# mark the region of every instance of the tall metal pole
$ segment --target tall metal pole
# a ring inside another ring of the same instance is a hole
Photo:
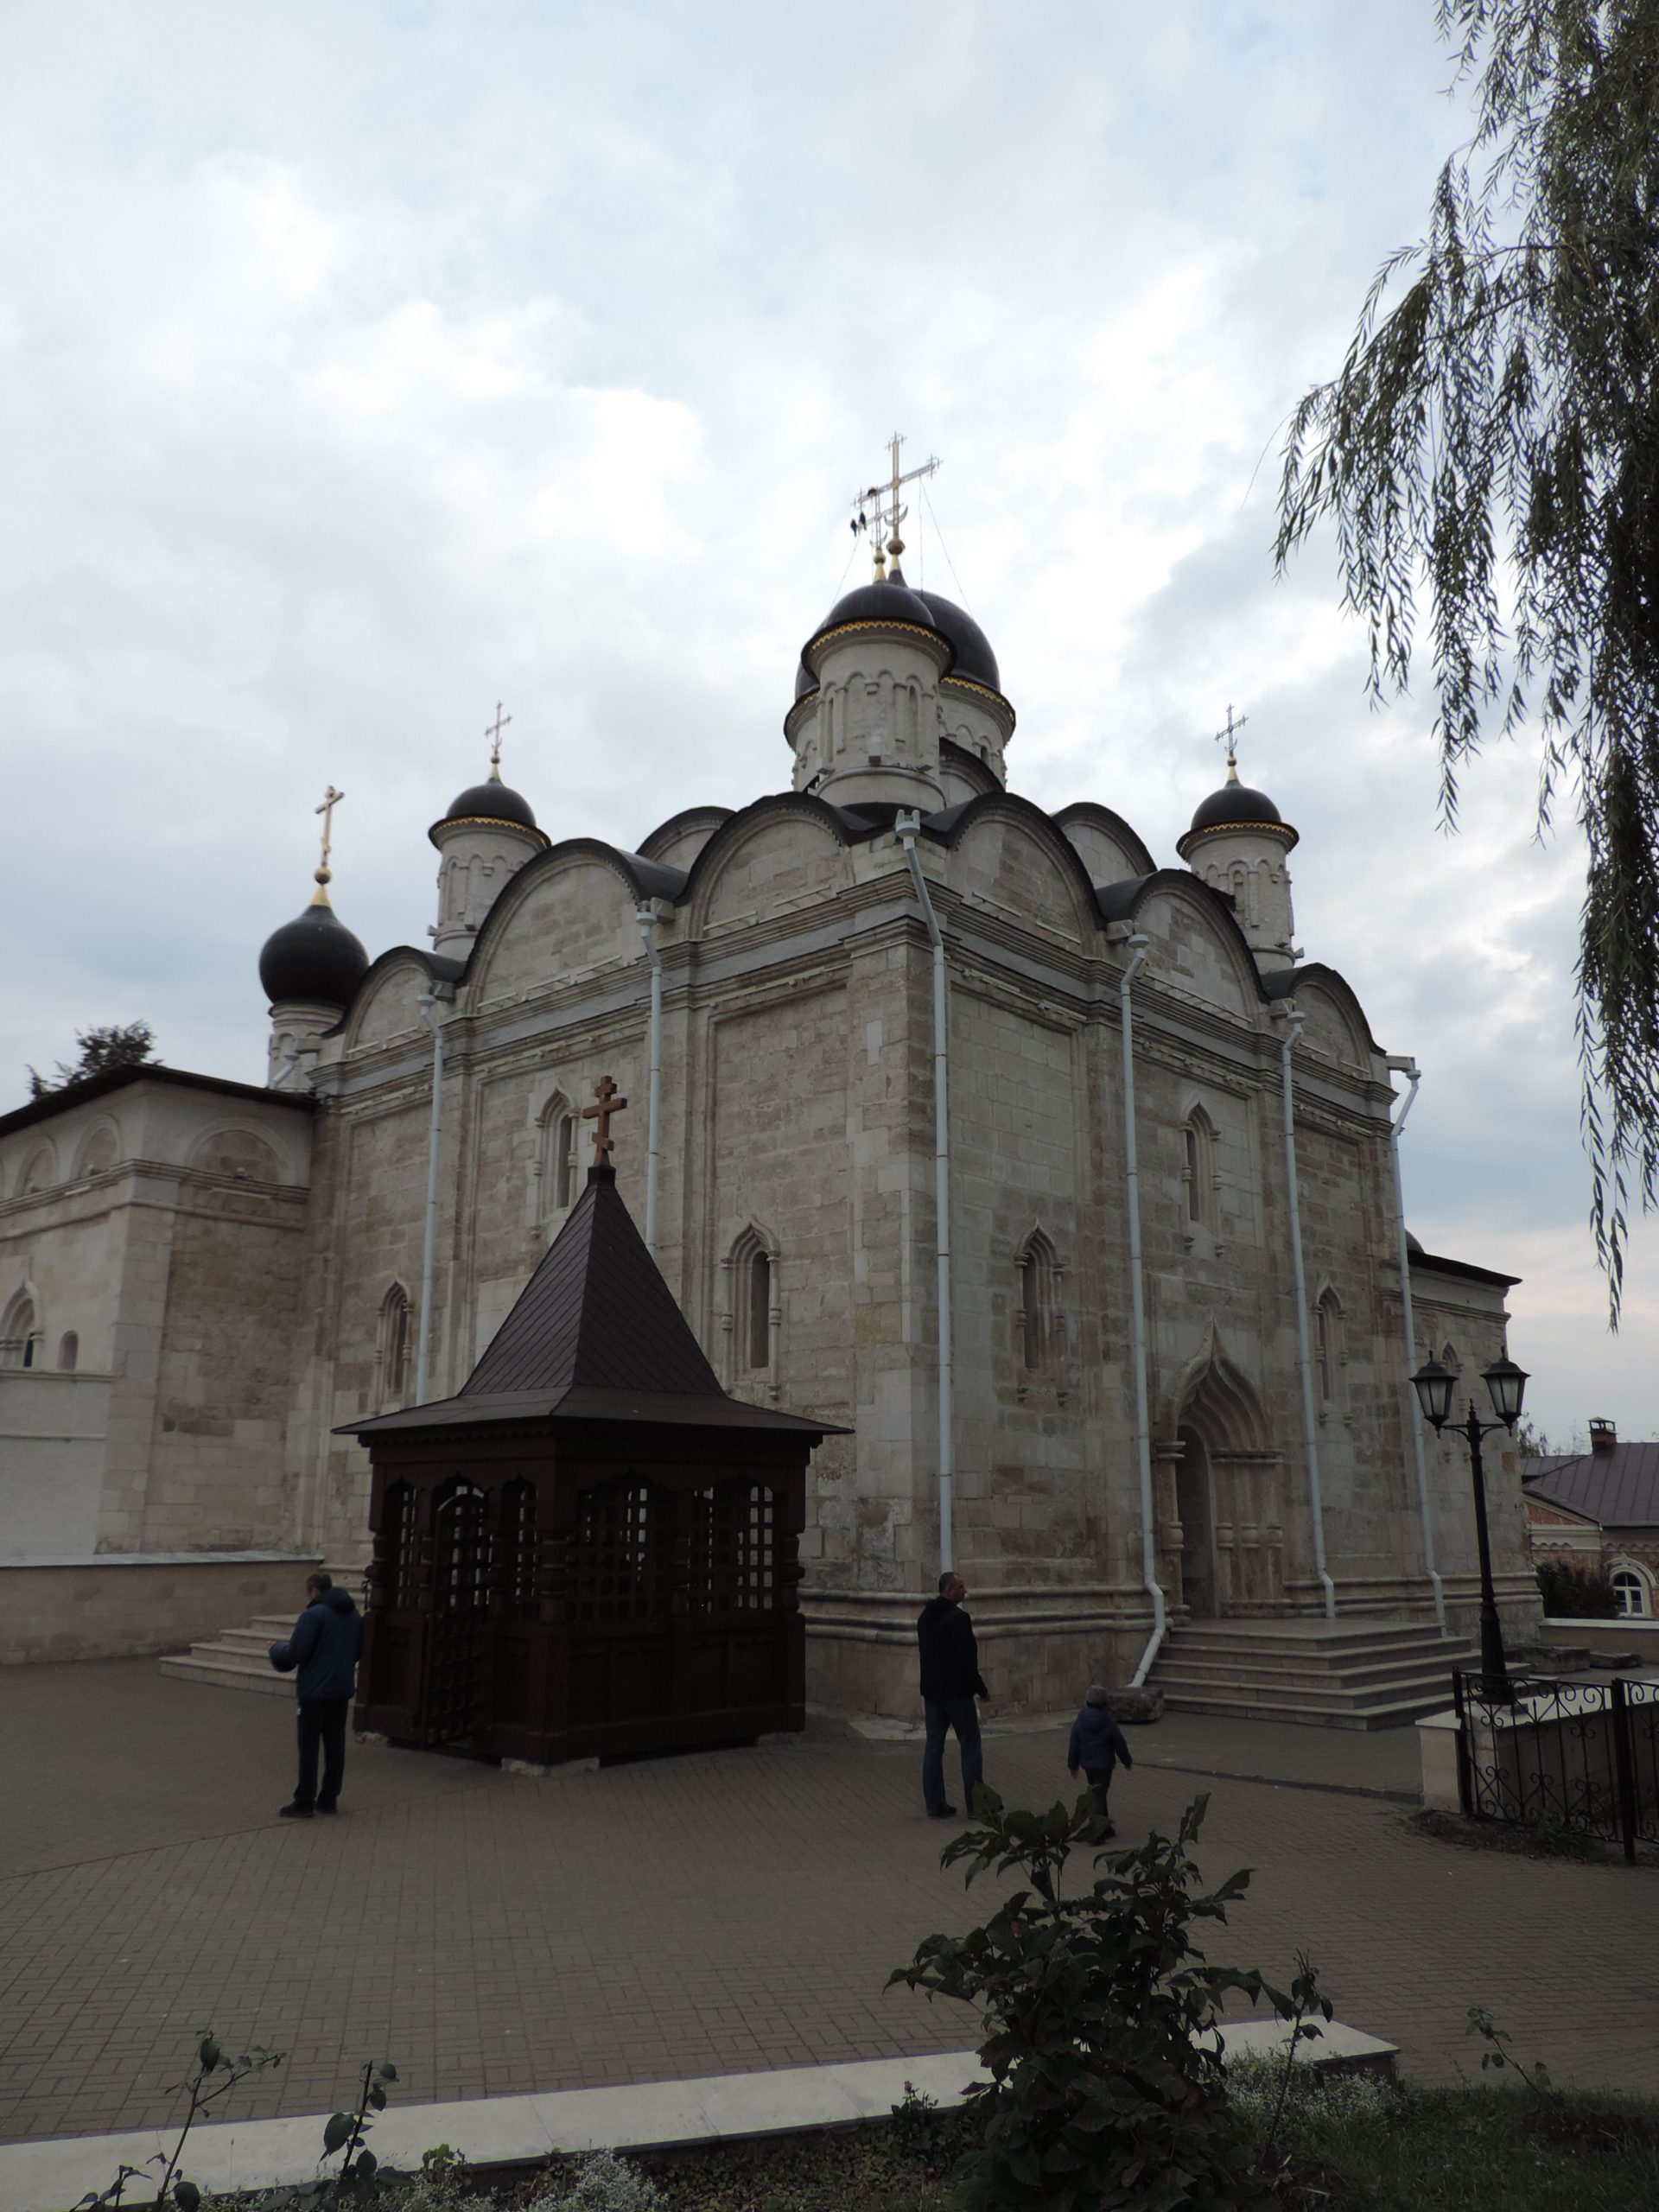
[[[1481,1592],[1482,1695],[1490,1703],[1510,1704],[1513,1700],[1492,1575],[1481,1440],[1484,1432],[1471,1401],[1464,1432],[1471,1455]]]

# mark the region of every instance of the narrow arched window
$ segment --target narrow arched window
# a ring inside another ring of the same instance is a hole
[[[1333,1289],[1328,1287],[1320,1294],[1314,1313],[1317,1362],[1321,1398],[1326,1405],[1334,1404],[1338,1397],[1342,1357],[1340,1303]]]
[[[747,1271],[747,1365],[751,1371],[765,1371],[771,1365],[772,1259],[764,1249],[756,1249],[750,1256]]]
[[[779,1345],[778,1253],[769,1232],[752,1223],[736,1236],[722,1264],[724,1310],[720,1319],[726,1340],[725,1360],[729,1384],[734,1388],[763,1382],[775,1398],[778,1386]]]
[[[60,1371],[73,1372],[78,1365],[79,1345],[78,1332],[71,1331],[64,1333],[60,1341],[57,1365]]]
[[[1046,1282],[1042,1257],[1034,1250],[1027,1253],[1021,1267],[1021,1295],[1023,1322],[1023,1363],[1027,1371],[1039,1371],[1046,1361]]]
[[[539,1166],[543,1216],[550,1216],[567,1211],[575,1196],[576,1147],[577,1122],[572,1109],[562,1096],[556,1095],[544,1108],[541,1117],[542,1137]]]
[[[41,1365],[41,1326],[34,1300],[25,1290],[16,1294],[0,1317],[0,1368],[32,1369]]]
[[[1194,1108],[1183,1126],[1183,1152],[1182,1173],[1185,1215],[1189,1227],[1200,1226],[1214,1230],[1218,1225],[1216,1185],[1216,1149],[1213,1126],[1201,1107]]]
[[[1041,1228],[1032,1231],[1017,1255],[1019,1303],[1016,1317],[1017,1348],[1020,1365],[1028,1376],[1046,1369],[1058,1351],[1065,1326],[1059,1300],[1060,1273],[1053,1244]]]
[[[379,1398],[383,1404],[402,1404],[408,1394],[411,1332],[409,1294],[401,1284],[394,1284],[386,1294],[381,1306],[378,1356]]]

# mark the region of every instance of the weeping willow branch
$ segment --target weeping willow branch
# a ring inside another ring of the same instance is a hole
[[[1339,374],[1305,394],[1285,435],[1275,554],[1279,570],[1321,521],[1334,526],[1344,605],[1367,624],[1373,694],[1402,692],[1425,644],[1433,664],[1444,817],[1455,827],[1460,772],[1490,734],[1535,728],[1541,742],[1540,823],[1565,789],[1586,838],[1587,869],[1575,981],[1584,1133],[1592,1175],[1591,1225],[1617,1325],[1631,1198],[1651,1210],[1659,1193],[1659,0],[1440,0],[1436,26],[1477,92],[1477,131],[1440,174],[1424,240],[1389,257],[1370,289]]]

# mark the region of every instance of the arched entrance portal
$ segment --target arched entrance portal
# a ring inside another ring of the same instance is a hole
[[[1224,1356],[1212,1328],[1167,1400],[1169,1433],[1175,1438],[1173,1503],[1180,1529],[1179,1599],[1194,1619],[1283,1611],[1282,1458],[1269,1445],[1255,1389],[1243,1372]]]
[[[1213,1514],[1209,1456],[1202,1438],[1192,1427],[1183,1427],[1177,1433],[1182,1449],[1176,1470],[1177,1510],[1181,1529],[1181,1593],[1192,1618],[1213,1618],[1217,1611]]]

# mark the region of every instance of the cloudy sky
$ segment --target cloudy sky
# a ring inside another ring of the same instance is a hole
[[[1569,994],[1581,860],[1573,832],[1535,842],[1533,752],[1497,745],[1468,782],[1461,836],[1440,833],[1427,700],[1369,710],[1362,635],[1339,617],[1328,548],[1275,586],[1270,563],[1278,434],[1302,388],[1335,366],[1375,265],[1421,230],[1434,169],[1462,131],[1426,1],[1370,10],[1340,0],[964,4],[354,0],[122,4],[10,0],[0,12],[0,662],[10,866],[0,1029],[0,1107],[91,1023],[148,1018],[170,1065],[258,1081],[265,1065],[258,945],[308,896],[321,787],[339,784],[335,905],[372,950],[423,938],[435,895],[426,826],[482,767],[496,698],[513,714],[506,766],[550,831],[634,842],[679,806],[745,801],[788,781],[780,726],[798,650],[847,573],[849,493],[878,472],[891,429],[944,461],[911,532],[910,575],[964,600],[990,632],[1020,717],[1013,780],[1042,805],[1097,798],[1129,816],[1162,861],[1219,770],[1211,736],[1230,702],[1249,715],[1243,766],[1296,823],[1299,938],[1354,982],[1387,1049],[1416,1053],[1426,1076],[1406,1141],[1410,1217],[1425,1243],[1522,1274],[1512,1341],[1552,1436],[1605,1412],[1630,1435],[1659,1432],[1659,1223],[1637,1231],[1623,1334],[1611,1339],[1587,1238]]]

